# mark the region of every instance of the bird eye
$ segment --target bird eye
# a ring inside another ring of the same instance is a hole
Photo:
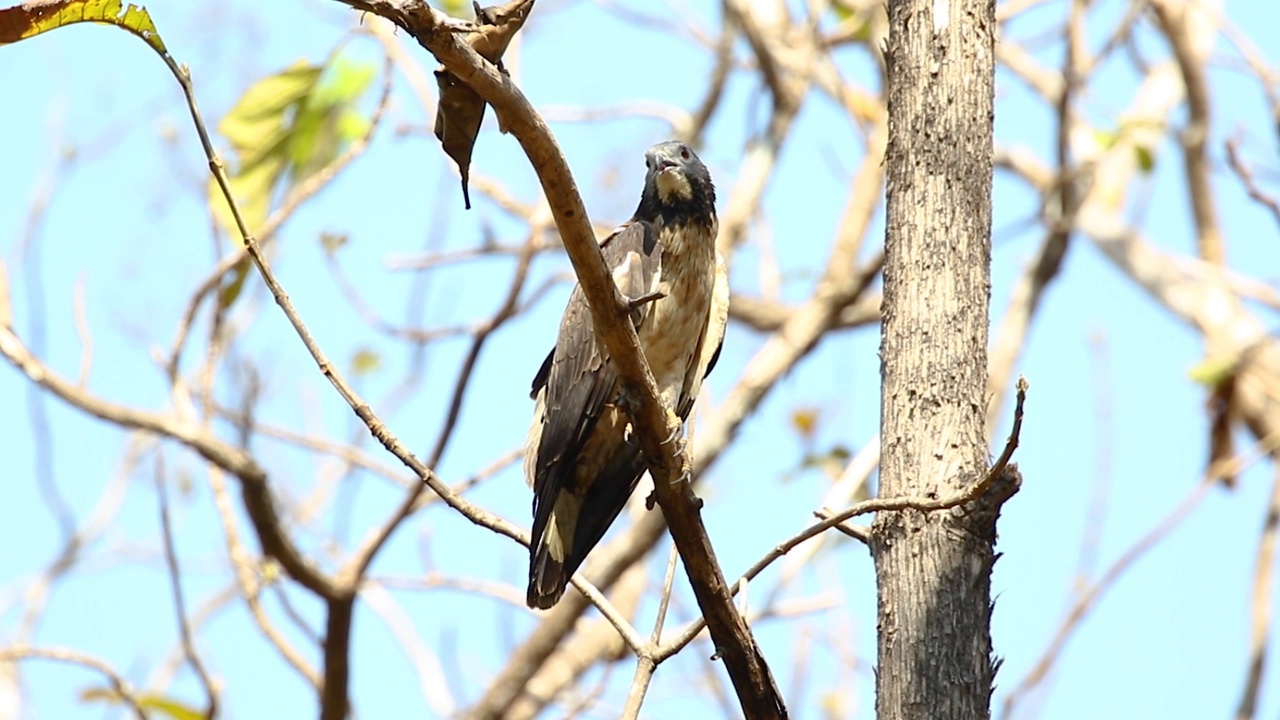
[[[688,148],[682,147],[680,153],[682,160],[690,160],[690,153]]]

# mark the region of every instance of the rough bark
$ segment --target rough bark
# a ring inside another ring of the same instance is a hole
[[[993,0],[894,0],[889,3],[890,29],[887,51],[889,123],[886,250],[882,336],[882,438],[880,497],[951,495],[983,479],[989,465],[985,426],[991,208],[995,9]],[[909,511],[879,513],[870,536],[879,591],[878,626],[877,716],[879,720],[987,718],[994,677],[989,622],[991,612],[990,585],[999,497],[992,493],[964,506],[933,512]]]

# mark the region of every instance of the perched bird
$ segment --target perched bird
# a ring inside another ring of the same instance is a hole
[[[526,446],[524,470],[534,490],[532,535],[527,605],[545,610],[559,601],[571,576],[619,514],[647,467],[620,394],[623,389],[613,362],[597,343],[589,309],[580,287],[574,288],[560,324],[556,344],[535,376],[531,395],[537,403]],[[687,145],[672,140],[654,146],[645,153],[646,177],[637,211],[600,244],[603,256],[621,293],[632,303],[631,317],[664,404],[684,420],[692,408],[702,382],[718,358],[728,313],[729,291],[724,262],[714,248],[719,224],[714,210],[715,190],[707,168]]]

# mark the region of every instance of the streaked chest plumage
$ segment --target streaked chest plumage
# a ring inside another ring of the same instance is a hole
[[[715,265],[715,227],[707,228],[692,224],[659,228],[659,238],[664,248],[659,289],[666,295],[656,302],[638,331],[639,339],[664,401],[671,408],[679,403],[693,364],[697,362],[703,334],[707,325],[713,289]]]

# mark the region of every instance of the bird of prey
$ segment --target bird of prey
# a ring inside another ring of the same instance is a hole
[[[532,608],[548,609],[561,599],[569,579],[620,512],[647,467],[629,417],[616,368],[595,337],[591,315],[580,287],[575,287],[561,321],[556,344],[534,378],[531,395],[537,403],[526,446],[524,473],[534,490],[532,535],[527,603]],[[714,248],[719,224],[714,210],[715,190],[708,170],[689,146],[673,140],[655,145],[645,153],[647,171],[639,205],[633,216],[601,242],[601,251],[618,287],[632,307],[631,318],[665,406],[686,420],[704,379],[717,361],[727,319],[729,292],[725,264]]]

